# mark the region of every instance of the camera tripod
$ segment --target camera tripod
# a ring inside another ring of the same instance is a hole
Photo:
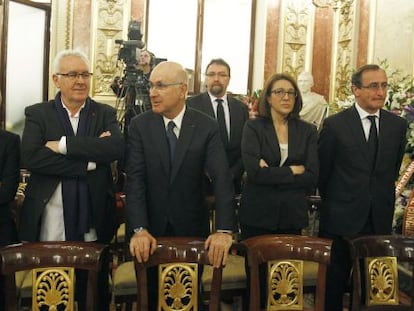
[[[118,112],[118,121],[126,139],[128,135],[128,129],[131,119],[135,116],[152,108],[151,107],[149,97],[148,87],[146,79],[142,73],[136,70],[132,72],[128,72],[123,80],[122,85],[118,90],[116,106],[115,107]]]

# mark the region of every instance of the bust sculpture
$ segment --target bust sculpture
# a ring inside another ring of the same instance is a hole
[[[319,130],[324,118],[328,115],[328,104],[323,96],[311,91],[311,87],[313,86],[313,77],[311,73],[307,72],[303,72],[299,74],[297,82],[298,82],[298,86],[301,92],[303,102],[303,106],[300,112],[300,117],[304,120],[316,125]]]

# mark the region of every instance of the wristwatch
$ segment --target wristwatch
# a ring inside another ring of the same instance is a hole
[[[137,228],[136,228],[132,231],[135,233],[139,233],[147,229],[144,227],[139,227]]]

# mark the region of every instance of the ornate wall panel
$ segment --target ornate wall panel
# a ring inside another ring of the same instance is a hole
[[[115,75],[122,75],[122,64],[118,59],[119,45],[115,43],[115,40],[127,40],[127,35],[128,25],[131,14],[130,10],[131,6],[130,0],[92,0],[92,19],[91,62],[94,73],[92,87],[92,96],[99,101],[113,102],[115,97],[110,87],[111,83]]]
[[[358,25],[356,17],[356,1],[352,0],[342,0],[339,8],[335,10],[335,19],[334,24],[335,26],[333,56],[333,61],[331,69],[331,77],[335,77],[331,81],[330,103],[336,98],[343,100],[350,94],[350,83],[352,72],[355,67],[357,51],[357,45],[356,30],[358,29]],[[334,111],[338,107],[332,107]]]
[[[278,64],[278,71],[283,72],[287,72],[296,77],[302,70],[308,70],[313,66],[311,66],[313,26],[313,7],[310,5],[308,0],[291,0],[283,2],[280,35],[281,40],[280,45],[281,47],[280,60]]]
[[[74,0],[61,0],[57,1],[52,1],[52,13],[50,47],[50,77],[52,76],[53,66],[53,61],[56,54],[60,50],[72,48],[73,40],[73,16]],[[49,86],[49,97],[53,98],[55,93],[56,93],[56,89],[53,84],[52,79],[50,79]]]

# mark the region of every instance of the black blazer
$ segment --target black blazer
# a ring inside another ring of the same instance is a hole
[[[240,191],[241,178],[244,172],[243,163],[241,157],[241,143],[243,127],[249,116],[248,110],[247,106],[240,101],[230,96],[227,96],[228,106],[229,104],[230,120],[230,136],[228,144],[225,144],[225,149],[227,158],[234,181],[236,192]],[[187,101],[187,105],[208,115],[216,120],[214,111],[209,94],[206,92],[190,98]]]
[[[20,229],[20,239],[28,241],[33,241],[38,239],[40,231],[41,219],[44,208],[61,180],[61,176],[86,176],[89,187],[92,215],[99,242],[107,243],[112,239],[116,224],[116,211],[114,195],[114,188],[111,170],[111,162],[123,158],[124,148],[123,136],[116,119],[116,110],[109,106],[87,99],[90,103],[89,136],[83,137],[67,137],[67,155],[56,154],[44,145],[48,141],[59,140],[65,133],[57,115],[54,100],[30,106],[25,109],[26,120],[22,140],[22,155],[23,167],[27,168],[31,173],[26,190],[22,211]],[[96,170],[87,171],[87,165],[89,161],[96,163]],[[111,136],[103,138],[98,138],[103,131],[111,131]]]
[[[1,246],[17,242],[17,233],[14,218],[12,212],[11,205],[14,200],[20,178],[20,137],[17,135],[0,129],[0,211],[1,215],[0,220],[0,246]]]
[[[308,223],[306,195],[316,186],[318,175],[317,140],[317,131],[314,125],[298,119],[292,119],[288,121],[288,157],[283,166],[279,166],[281,157],[278,139],[271,119],[259,118],[248,121],[244,128],[242,143],[242,155],[247,174],[247,180],[242,192],[239,214],[241,224],[270,230],[299,229],[306,227]],[[289,165],[305,165],[305,172],[300,175],[293,175]],[[264,159],[269,166],[268,168],[259,168],[259,159]]]
[[[206,236],[209,232],[209,211],[204,205],[204,194],[201,187],[204,173],[206,169],[213,180],[215,197],[216,221],[217,229],[232,230],[234,219],[234,194],[228,166],[226,162],[224,149],[220,139],[217,122],[200,112],[187,107],[183,119],[175,151],[174,161],[170,168],[169,152],[165,126],[161,115],[148,111],[133,118],[130,124],[128,140],[127,156],[126,217],[128,225],[128,232],[135,228],[146,227],[156,237],[164,235],[169,224],[177,236]]]
[[[406,131],[407,125],[405,120],[385,110],[380,110],[379,127],[379,143],[375,170],[371,173],[369,166],[368,145],[366,141],[360,117],[354,106],[344,111],[325,119],[323,127],[320,133],[319,144],[320,175],[319,182],[319,189],[323,203],[320,213],[320,231],[346,236],[352,236],[360,232],[371,214],[376,234],[391,234],[395,200],[395,182],[398,177],[399,171],[405,148],[406,140]]]

